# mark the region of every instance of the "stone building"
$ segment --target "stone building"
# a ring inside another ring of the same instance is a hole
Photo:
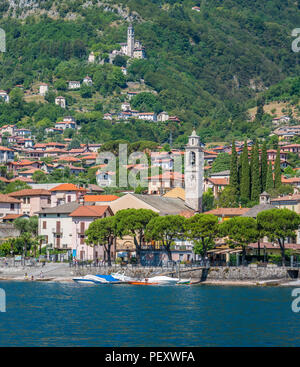
[[[66,108],[66,99],[64,97],[60,96],[59,96],[55,98],[55,104],[60,106],[62,108]]]

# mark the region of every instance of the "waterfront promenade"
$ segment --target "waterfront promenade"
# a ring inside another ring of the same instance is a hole
[[[164,275],[178,277],[182,279],[191,279],[192,284],[246,285],[279,285],[288,283],[297,280],[299,275],[299,268],[283,267],[269,264],[268,266],[261,267],[253,265],[236,267],[232,266],[228,267],[224,266],[200,266],[195,264],[192,266],[186,266],[152,267],[141,267],[129,265],[127,266],[114,265],[109,268],[106,264],[95,266],[91,264],[87,265],[75,266],[69,263],[46,263],[43,267],[43,264],[38,262],[33,265],[26,265],[10,266],[8,263],[0,265],[0,280],[15,281],[31,280],[36,281],[69,282],[76,276],[83,276],[89,274],[108,274],[118,272],[139,279],[159,275]]]

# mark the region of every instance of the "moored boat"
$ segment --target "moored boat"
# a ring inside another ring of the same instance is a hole
[[[111,276],[116,279],[121,280],[119,281],[126,282],[135,281],[135,279],[131,277],[125,275],[125,273],[112,273]]]
[[[189,279],[182,279],[177,282],[176,285],[190,285],[191,283],[191,278]]]
[[[118,284],[123,282],[115,278],[110,275],[91,275],[89,274],[85,276],[73,278],[73,281],[77,282],[75,283],[88,284]]]
[[[166,276],[154,276],[156,277],[147,278],[147,281],[150,283],[167,284],[172,285],[170,284],[175,284],[181,279],[175,278],[174,278]]]
[[[179,279],[165,276],[153,276],[155,277],[147,278],[143,279],[139,281],[139,280],[128,281],[129,284],[138,285],[174,285],[178,283]]]
[[[153,282],[151,283],[145,280],[143,281],[129,281],[128,284],[135,285],[157,285],[160,283],[155,283]]]

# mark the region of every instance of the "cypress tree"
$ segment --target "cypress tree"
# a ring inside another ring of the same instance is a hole
[[[280,148],[278,145],[277,152],[275,161],[274,174],[274,185],[276,189],[280,187],[281,185],[281,175],[280,158]]]
[[[233,140],[232,147],[231,161],[230,168],[230,185],[235,191],[237,195],[238,193],[238,188],[239,190],[238,181],[238,177],[237,154],[235,144],[235,143]]]
[[[268,161],[267,152],[266,141],[264,141],[262,149],[261,158],[261,192],[265,191],[266,187],[267,174],[268,168]]]
[[[247,202],[250,198],[250,170],[248,156],[248,148],[247,143],[245,140],[241,159],[241,180],[240,189],[241,199],[243,202]]]
[[[259,200],[259,196],[261,192],[260,189],[260,184],[259,163],[259,149],[258,142],[256,142],[255,145],[252,150],[252,157],[251,161],[252,165],[251,170],[251,200],[253,201],[257,201]]]
[[[274,188],[274,184],[272,168],[272,162],[270,161],[268,165],[266,181],[266,184],[265,189],[268,193],[268,189],[269,190]]]
[[[264,114],[264,108],[265,100],[263,97],[257,100],[257,110],[255,118],[257,121],[261,121]]]

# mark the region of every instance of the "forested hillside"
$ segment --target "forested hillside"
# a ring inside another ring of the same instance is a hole
[[[1,19],[0,26],[7,32],[7,52],[1,55],[0,89],[11,90],[21,83],[27,90],[37,81],[50,83],[59,94],[63,93],[63,83],[68,80],[78,80],[89,74],[95,82],[93,92],[102,104],[96,104],[93,113],[76,112],[76,119],[81,120],[83,137],[99,141],[123,138],[154,140],[164,142],[172,128],[175,143],[180,144],[195,124],[203,140],[207,141],[268,135],[270,126],[264,126],[264,119],[248,122],[247,109],[255,104],[258,97],[266,92],[271,100],[281,87],[289,85],[291,79],[300,74],[299,55],[291,51],[291,31],[300,26],[300,2],[290,0],[272,0],[268,1],[254,0],[204,0],[200,1],[186,0],[169,0],[59,1],[22,1],[22,8],[18,7],[18,1],[1,1],[0,10]],[[103,114],[123,99],[121,92],[128,81],[138,81],[143,78],[146,85],[157,93],[152,104],[159,110],[165,110],[181,119],[182,125],[159,125],[149,127],[146,122],[137,122],[130,126],[113,126],[102,120]],[[64,111],[53,104],[53,96],[49,98],[49,104],[42,106],[34,102],[24,104],[17,90],[9,105],[0,107],[0,120],[2,124],[10,122],[26,124],[43,127],[66,113],[75,114],[72,110],[72,97],[67,95],[70,110]],[[117,65],[87,64],[88,54],[93,51],[103,59],[122,42],[126,41],[126,32],[129,22],[133,22],[136,35],[146,48],[147,60],[135,60],[130,64],[126,80]],[[296,86],[291,92],[294,104],[299,102],[300,93]],[[192,6],[198,6],[200,11],[193,10]]]

